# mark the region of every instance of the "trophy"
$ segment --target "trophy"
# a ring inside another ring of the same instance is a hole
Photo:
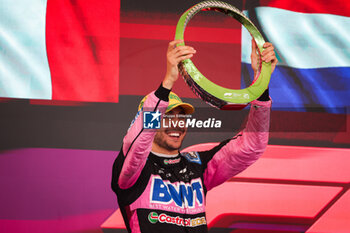
[[[262,62],[262,59],[259,59],[258,70],[256,74],[255,81],[248,87],[244,89],[230,89],[218,85],[208,79],[199,71],[191,60],[192,59],[187,59],[179,63],[179,70],[185,81],[194,93],[201,99],[212,106],[223,110],[236,109],[241,109],[248,105],[252,101],[260,97],[267,88],[271,77],[271,63]],[[263,46],[265,42],[261,34],[253,23],[239,10],[230,4],[221,1],[217,1],[204,1],[195,5],[182,14],[177,24],[175,38],[184,40],[184,34],[186,26],[193,16],[199,12],[205,10],[220,12],[232,17],[241,23],[249,32],[257,45],[257,49],[260,57],[263,50],[264,50]],[[177,45],[180,46],[185,44],[183,43]]]

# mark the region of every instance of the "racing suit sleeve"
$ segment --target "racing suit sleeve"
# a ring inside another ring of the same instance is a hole
[[[268,142],[270,117],[271,100],[269,100],[268,94],[263,97],[251,102],[251,107],[245,129],[234,137],[222,143],[208,152],[209,158],[202,158],[208,160],[204,172],[204,183],[207,190],[209,190],[241,172],[256,161],[261,156],[265,150]]]
[[[171,91],[161,86],[155,91],[150,93],[147,97],[142,108],[138,112],[127,133],[123,140],[123,144],[122,148],[125,159],[118,180],[118,184],[121,189],[125,189],[129,188],[136,182],[139,177],[142,170],[145,164],[152,147],[152,143],[157,130],[153,129],[143,129],[143,111],[158,111],[163,115],[168,105],[168,97],[170,92]]]

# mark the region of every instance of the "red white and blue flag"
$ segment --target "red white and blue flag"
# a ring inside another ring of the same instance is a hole
[[[347,31],[350,27],[350,6],[349,2],[339,0],[333,1],[321,1],[317,0],[305,1],[286,0],[282,1],[272,0],[262,0],[259,5],[251,9],[246,9],[245,13],[250,17],[255,19],[268,41],[274,43],[279,62],[270,85],[271,92],[275,100],[274,106],[299,108],[310,107],[324,107],[330,112],[338,113],[343,112],[345,107],[349,106],[350,92],[350,35]],[[242,70],[250,66],[250,45],[246,44],[249,40],[250,36],[244,28],[242,34]]]

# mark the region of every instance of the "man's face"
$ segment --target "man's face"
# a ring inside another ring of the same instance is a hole
[[[165,114],[166,116],[162,118],[165,119],[165,124],[167,127],[162,126],[157,132],[154,139],[154,143],[163,148],[169,151],[172,151],[177,150],[181,147],[182,143],[183,140],[186,134],[187,129],[183,127],[182,128],[178,126],[179,121],[183,121],[185,119],[177,116],[179,115],[183,115],[185,114],[184,110],[180,107],[178,107],[174,109]],[[176,127],[174,126],[176,123]]]

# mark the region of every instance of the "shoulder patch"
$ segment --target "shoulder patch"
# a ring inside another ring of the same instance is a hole
[[[182,155],[182,156],[186,158],[189,162],[193,162],[196,163],[201,164],[201,160],[199,155],[198,152],[185,152],[180,154]]]
[[[139,117],[141,112],[142,112],[143,108],[141,108],[136,114],[129,127],[127,131],[127,133],[135,122],[138,117]]]

